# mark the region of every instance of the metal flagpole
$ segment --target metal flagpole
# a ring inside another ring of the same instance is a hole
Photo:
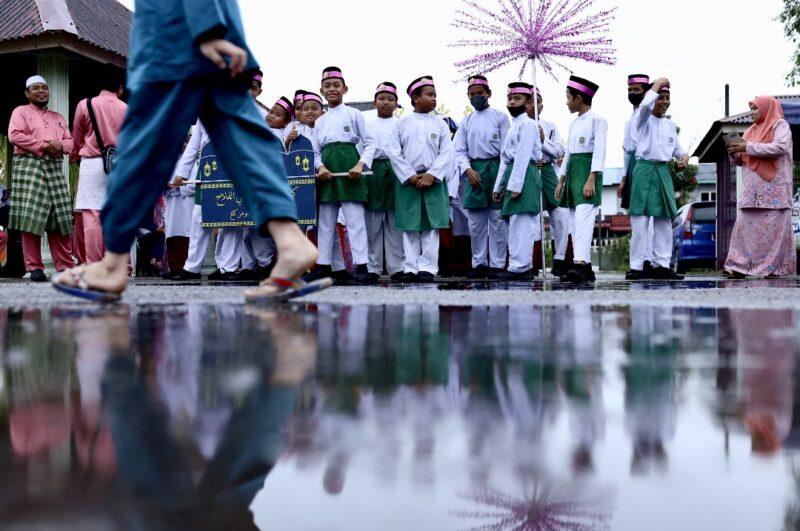
[[[541,247],[541,257],[542,275],[544,279],[547,279],[546,257],[546,243],[547,241],[545,233],[543,211],[544,213],[544,204],[543,185],[540,189],[540,211],[539,215],[540,219]],[[537,91],[536,55],[532,55],[530,56],[532,67],[533,89],[534,113],[534,118],[537,124],[536,134],[540,136],[539,126],[539,117]]]

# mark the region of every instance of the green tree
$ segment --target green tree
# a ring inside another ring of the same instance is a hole
[[[796,85],[800,80],[800,0],[784,0],[784,7],[778,18],[784,26],[784,32],[786,37],[793,43],[795,48],[792,58],[792,68],[786,77],[787,84]]]
[[[680,208],[689,202],[691,194],[697,189],[698,185],[696,177],[699,169],[697,165],[689,165],[685,170],[678,170],[676,161],[670,161],[669,166],[670,172],[672,176],[673,183],[676,194],[680,194],[676,201],[678,208]]]

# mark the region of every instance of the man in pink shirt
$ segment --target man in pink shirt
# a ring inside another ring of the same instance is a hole
[[[57,271],[62,271],[74,266],[71,247],[72,219],[72,204],[69,183],[62,166],[63,156],[72,152],[73,142],[64,116],[47,109],[50,97],[48,85],[42,76],[33,76],[27,80],[25,93],[30,103],[16,108],[13,112],[10,120],[8,137],[15,150],[12,169],[10,228],[21,231],[26,270],[30,273],[32,282],[46,282],[41,252],[41,236],[47,232],[50,249]]]
[[[100,213],[106,200],[108,177],[105,172],[100,144],[88,110],[88,98],[78,102],[73,123],[73,147],[71,159],[76,163],[80,158],[80,170],[74,209],[75,213],[75,254],[80,263],[92,263],[99,262],[105,253],[100,217]],[[110,72],[104,76],[99,95],[91,98],[92,106],[103,146],[108,148],[117,146],[117,136],[122,126],[127,109],[127,104],[120,100],[124,87],[120,76]]]

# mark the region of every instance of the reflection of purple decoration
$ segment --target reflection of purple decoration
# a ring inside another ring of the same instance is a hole
[[[554,485],[537,483],[533,485],[533,490],[522,498],[516,498],[487,487],[477,490],[465,498],[487,507],[485,510],[463,511],[452,511],[455,516],[479,521],[468,531],[589,531],[609,529],[613,508],[613,495],[586,496]]]

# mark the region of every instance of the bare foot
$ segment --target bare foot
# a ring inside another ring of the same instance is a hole
[[[79,286],[81,276],[91,289],[110,293],[121,294],[126,288],[128,274],[127,269],[127,255],[113,255],[107,254],[102,261],[89,265],[83,265],[65,271],[59,274],[53,279],[53,283],[61,285],[75,287]]]
[[[298,280],[317,262],[318,254],[317,248],[304,236],[295,240],[283,248],[278,248],[278,260],[271,273],[270,279]],[[279,287],[269,284],[269,278],[256,288],[245,291],[246,300],[251,301],[274,295],[283,290]]]

